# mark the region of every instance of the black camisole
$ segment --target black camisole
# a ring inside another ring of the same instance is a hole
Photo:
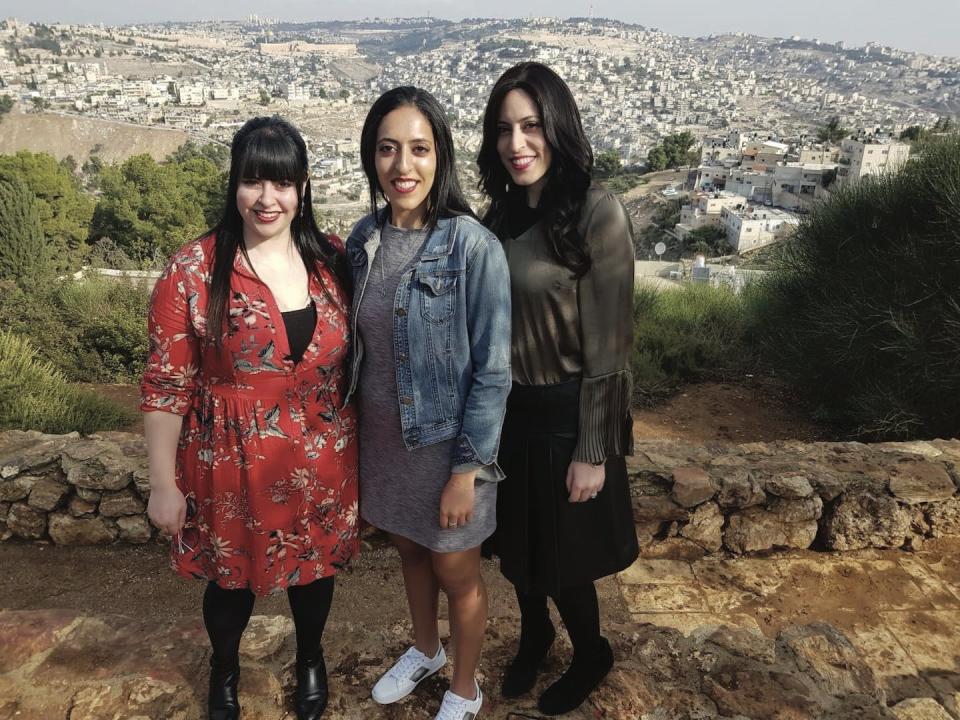
[[[296,363],[300,361],[312,338],[316,324],[317,317],[315,304],[311,302],[307,307],[297,310],[281,312],[284,323],[290,349],[289,359]]]

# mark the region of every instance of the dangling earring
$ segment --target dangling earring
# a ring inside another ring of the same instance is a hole
[[[509,182],[505,184],[505,193],[509,193],[510,189],[510,185]]]

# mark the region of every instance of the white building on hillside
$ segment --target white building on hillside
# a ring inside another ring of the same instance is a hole
[[[888,172],[897,172],[909,159],[910,145],[889,139],[873,138],[868,136],[860,139],[846,139],[842,141],[837,178],[842,182],[854,182],[868,175],[878,175]]]
[[[723,208],[722,213],[722,222],[727,234],[728,241],[738,254],[779,240],[790,234],[799,223],[798,217],[793,213],[777,208],[747,206],[740,209],[734,208]]]

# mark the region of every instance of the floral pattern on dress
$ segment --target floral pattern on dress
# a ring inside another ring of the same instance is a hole
[[[310,294],[317,311],[317,325],[300,363],[292,362],[282,316],[268,287],[257,278],[239,252],[235,257],[225,331],[219,349],[207,339],[206,314],[215,238],[208,236],[185,246],[173,256],[154,289],[149,314],[150,353],[141,388],[141,409],[184,415],[176,466],[176,483],[187,499],[187,524],[172,544],[171,565],[183,576],[210,580],[227,589],[249,588],[259,596],[331,575],[349,561],[358,550],[357,459],[356,416],[352,406],[342,407],[346,389],[350,338],[348,299],[331,271],[321,267],[321,281],[310,275]]]

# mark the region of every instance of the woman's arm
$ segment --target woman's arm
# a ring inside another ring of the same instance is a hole
[[[507,399],[511,385],[510,360],[510,286],[509,271],[505,256],[498,240],[491,235],[479,242],[475,251],[468,257],[465,277],[466,289],[467,327],[471,350],[472,380],[465,403],[460,433],[455,446],[452,474],[441,496],[440,524],[443,528],[466,524],[472,520],[474,500],[474,482],[479,468],[495,462]]]
[[[567,479],[571,502],[590,500],[603,486],[603,463],[608,456],[629,454],[631,444],[627,434],[632,386],[629,362],[632,345],[632,316],[634,273],[634,254],[630,219],[622,205],[612,194],[607,193],[590,209],[585,228],[585,238],[591,257],[591,268],[579,281],[578,300],[583,368],[579,409],[578,437]]]
[[[151,491],[147,509],[149,518],[164,533],[174,535],[181,530],[185,521],[186,505],[184,496],[175,483],[177,450],[184,415],[190,408],[200,361],[200,343],[191,320],[191,306],[197,306],[199,289],[194,292],[174,260],[163,273],[152,294],[148,319],[150,348],[141,388],[141,407],[143,411]]]
[[[148,516],[155,526],[166,534],[173,536],[180,532],[185,522],[186,506],[185,498],[175,483],[175,465],[177,448],[183,421],[183,416],[167,412],[144,412],[145,437],[147,446],[150,483],[150,495],[147,508]]]

